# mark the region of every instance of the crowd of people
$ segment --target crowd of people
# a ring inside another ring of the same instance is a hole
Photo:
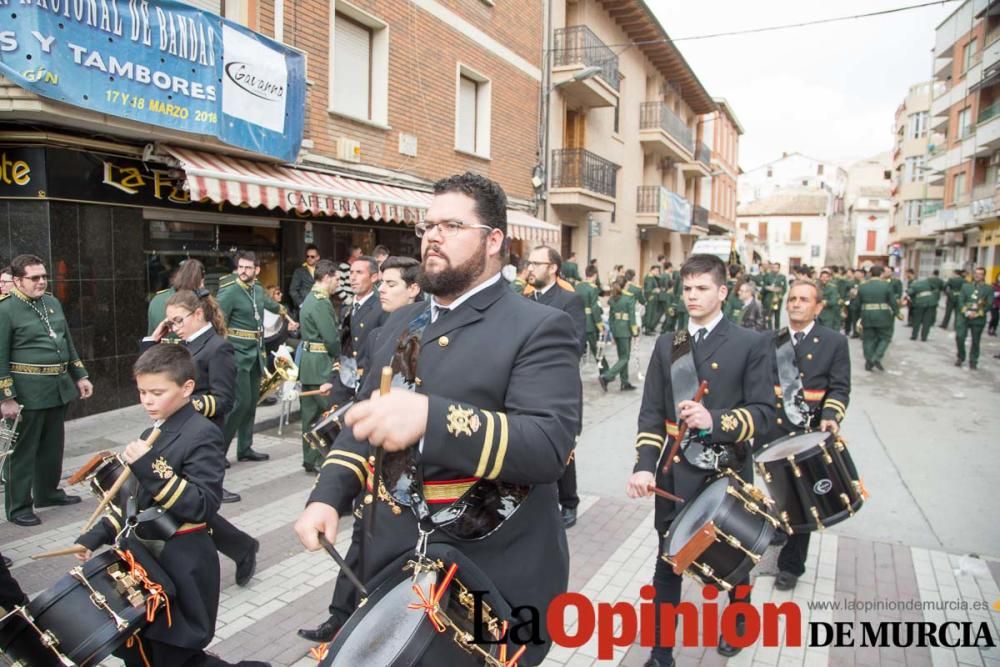
[[[424,564],[458,557],[509,607],[542,609],[568,586],[569,558],[566,533],[577,521],[576,448],[584,421],[580,366],[594,363],[604,392],[617,377],[620,391],[635,391],[629,364],[639,335],[658,336],[645,371],[635,444],[637,460],[625,492],[634,499],[656,493],[656,539],[664,537],[681,508],[676,498],[694,498],[725,470],[753,483],[753,451],[807,430],[837,434],[851,395],[848,337],[863,337],[866,370],[880,370],[896,317],[907,306],[915,339],[927,340],[941,294],[949,299],[943,326],[956,317],[959,365],[965,361],[965,333],[973,335],[968,367],[976,369],[987,312],[993,313],[988,332],[995,336],[1000,286],[985,286],[983,269],[949,279],[909,277],[905,285],[878,266],[856,270],[795,268],[790,280],[775,263],[749,273],[712,255],[693,255],[677,268],[660,256],[638,284],[635,271],[617,265],[603,283],[595,260],[583,266],[548,245],[533,247],[524,258],[510,257],[504,191],[494,182],[470,172],[438,181],[426,218],[415,225],[421,258],[396,256],[380,245],[369,256],[357,247],[339,264],[310,244],[282,302],[282,290],[259,285],[260,264],[253,252],[241,251],[214,294],[205,288],[205,266],[189,258],[149,304],[148,330],[133,370],[140,401],[153,425],[119,454],[137,482],[130,497],[112,498],[99,523],[77,538],[81,562],[112,543],[171,580],[177,593],[169,615],[157,615],[139,638],[115,651],[128,665],[229,665],[205,650],[214,634],[220,584],[218,552],[236,562],[236,584],[246,585],[254,575],[259,542],[227,521],[219,507],[242,499],[223,487],[233,439],[236,463],[259,464],[270,458],[253,447],[255,415],[270,362],[264,343],[267,316],[284,319],[295,340],[303,435],[302,468],[315,483],[294,531],[309,551],[334,543],[342,518],[355,516],[351,544],[332,594],[327,621],[298,633],[315,642],[332,642],[362,601],[353,575],[369,583],[410,553]],[[18,443],[3,465],[7,520],[28,528],[42,523],[33,508],[81,502],[60,489],[66,405],[94,392],[57,299],[48,293],[44,260],[21,254],[0,277],[0,408],[5,418],[19,418]],[[776,588],[790,590],[804,571],[810,533],[799,531],[783,540]],[[678,603],[681,578],[660,554],[652,578],[658,603]],[[539,642],[510,647],[522,665],[539,664],[550,646],[544,630]],[[6,607],[26,601],[4,565],[0,569]],[[448,637],[429,645],[423,664],[448,664]],[[318,448],[312,427],[333,414],[341,427]],[[655,646],[647,666],[673,665],[671,647]],[[663,462],[673,443],[683,445],[670,466]],[[731,657],[741,650],[722,640],[718,652]],[[610,364],[604,349],[613,340],[618,359]],[[712,388],[703,395],[692,390],[705,382]]]

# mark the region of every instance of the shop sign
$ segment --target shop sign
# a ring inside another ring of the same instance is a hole
[[[33,148],[0,147],[0,196],[15,197],[44,197],[46,193],[44,150]]]
[[[38,95],[83,108],[165,128],[215,137],[227,144],[290,162],[296,160],[302,139],[305,99],[305,55],[226,19],[175,0],[104,0],[97,2],[47,2],[43,0],[0,0],[0,75]]]

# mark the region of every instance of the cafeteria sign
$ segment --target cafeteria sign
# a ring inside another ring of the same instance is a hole
[[[33,93],[75,106],[167,128],[216,137],[230,145],[291,162],[297,158],[303,131],[305,79],[304,55],[233,22],[174,0],[105,0],[88,2],[67,0],[0,0],[0,75]]]

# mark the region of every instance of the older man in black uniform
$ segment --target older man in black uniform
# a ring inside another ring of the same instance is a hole
[[[789,318],[789,326],[775,333],[773,353],[776,382],[774,389],[777,399],[778,417],[766,436],[758,439],[758,443],[769,443],[785,436],[810,430],[819,430],[838,433],[848,405],[851,387],[848,339],[838,331],[821,325],[816,319],[823,308],[819,286],[809,281],[795,281],[789,290],[786,308]],[[778,557],[779,572],[774,587],[779,590],[791,590],[805,570],[805,560],[810,539],[809,532],[789,536]]]
[[[419,339],[419,380],[412,390],[394,388],[386,396],[376,396],[378,373],[369,373],[359,395],[371,399],[355,405],[346,417],[349,427],[341,433],[325,462],[308,505],[295,526],[300,539],[309,550],[319,549],[318,535],[335,539],[340,516],[346,514],[369,478],[366,462],[371,446],[384,448],[387,460],[401,452],[418,456],[428,501],[434,488],[452,496],[434,494],[439,507],[463,494],[461,487],[493,488],[497,482],[523,486],[526,494],[515,512],[488,535],[473,541],[454,540],[443,528],[430,534],[431,546],[446,544],[463,553],[492,580],[492,589],[513,606],[527,605],[543,611],[554,597],[567,589],[568,550],[555,490],[575,441],[580,415],[579,340],[567,315],[556,309],[543,307],[512,292],[500,276],[502,247],[506,228],[506,196],[496,182],[468,173],[439,181],[425,220],[415,227],[422,240],[421,287],[433,296],[430,303],[417,303],[394,312],[382,331],[370,365],[375,369],[390,364],[402,336]],[[367,573],[377,573],[401,555],[413,552],[419,536],[414,514],[379,497],[363,509],[376,515],[373,540],[365,546],[364,560]],[[551,643],[542,627],[542,644],[529,645],[519,664],[538,665]]]
[[[383,310],[375,287],[379,272],[379,265],[373,257],[362,256],[352,261],[350,271],[350,283],[354,296],[351,307],[345,307],[342,319],[344,326],[349,332],[349,338],[343,348],[344,354],[349,356],[357,366],[359,384],[367,368],[362,353],[366,348],[365,343],[369,334],[384,324],[388,316]],[[334,403],[338,403],[335,396]]]
[[[528,265],[529,269],[528,278],[534,289],[530,297],[538,302],[562,310],[568,314],[572,320],[573,332],[579,339],[581,358],[586,349],[586,317],[582,298],[573,291],[568,291],[559,284],[556,279],[561,273],[562,262],[559,253],[549,246],[537,246],[529,255]],[[559,483],[559,498],[564,525],[569,528],[576,524],[579,501],[576,478],[575,450]]]
[[[727,295],[725,265],[717,256],[698,254],[690,256],[680,270],[685,304],[690,317],[686,330],[657,339],[646,376],[636,440],[637,461],[626,489],[631,498],[649,496],[653,484],[691,502],[720,468],[733,468],[745,481],[752,481],[753,468],[750,444],[755,435],[767,432],[774,418],[774,398],[771,362],[761,335],[736,325],[724,317],[721,309]],[[658,555],[653,579],[657,609],[664,603],[678,604],[681,597],[681,577]],[[655,524],[658,537],[665,535],[681,506],[658,496],[655,500]],[[685,439],[668,473],[662,473],[661,460],[678,433],[678,423],[684,421],[693,437]],[[671,647],[655,646],[646,667],[668,667],[673,664]],[[702,404],[691,400],[701,381],[708,381],[709,389]],[[719,652],[728,657],[740,651],[720,638]],[[746,620],[739,616],[737,621],[741,634]],[[660,617],[657,613],[656,636],[660,636]]]

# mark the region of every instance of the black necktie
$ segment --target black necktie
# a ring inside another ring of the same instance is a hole
[[[436,319],[440,319],[446,315],[450,312],[450,308],[444,307],[437,307],[436,309],[437,315]]]
[[[695,346],[699,346],[704,340],[707,336],[708,332],[707,328],[703,327],[696,331],[694,342]]]
[[[540,300],[541,292],[540,292],[536,290],[533,294],[534,300],[538,301]]]
[[[793,337],[795,342],[796,347],[801,343],[805,336],[805,332],[796,332]]]
[[[352,308],[352,315],[356,315],[360,309],[361,305],[358,301],[355,301]]]

